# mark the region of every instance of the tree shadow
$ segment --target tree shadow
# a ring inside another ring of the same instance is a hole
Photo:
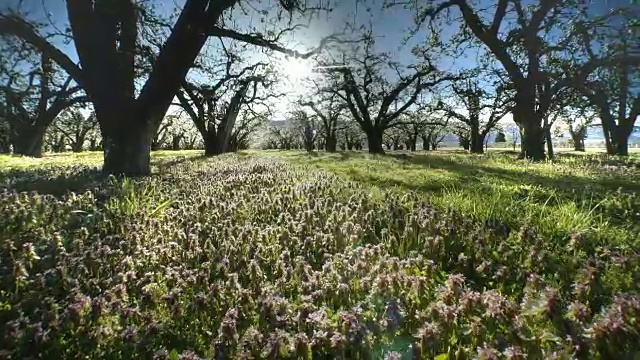
[[[71,192],[78,193],[95,190],[100,187],[104,186],[108,178],[101,170],[99,166],[81,165],[64,166],[60,164],[40,167],[32,167],[24,169],[13,169],[0,171],[0,189],[12,190],[18,192],[30,192],[34,191],[40,194],[52,195],[58,197],[65,195]],[[209,158],[203,155],[191,156],[178,155],[155,158],[150,163],[158,169],[149,176],[158,176],[187,163],[198,162]]]
[[[566,174],[559,174],[552,176],[546,176],[532,172],[520,171],[499,167],[494,167],[478,164],[461,162],[454,159],[440,156],[420,155],[407,157],[404,161],[410,164],[440,168],[458,175],[461,180],[471,180],[477,178],[477,175],[489,174],[499,179],[515,184],[531,184],[549,186],[559,190],[571,190],[582,189],[590,187],[594,185],[615,191],[619,189],[624,191],[635,192],[640,191],[640,182],[634,180],[634,176],[629,176],[629,180],[624,180],[619,177],[611,177],[589,178]],[[518,160],[514,158],[514,162],[518,161],[523,162],[523,166],[526,166],[523,160]]]
[[[92,190],[104,182],[106,178],[98,167],[77,166],[70,167],[25,169],[13,169],[8,171],[0,172],[0,189],[4,189],[13,190],[17,192],[30,192],[34,191],[40,194],[46,194],[56,196],[62,196],[71,192],[80,193],[88,190]]]

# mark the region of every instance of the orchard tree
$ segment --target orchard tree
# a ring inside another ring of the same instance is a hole
[[[307,152],[312,152],[315,147],[319,132],[317,127],[319,127],[315,119],[315,116],[311,116],[301,109],[295,109],[290,115],[289,121],[290,125],[299,135],[302,144]]]
[[[269,111],[256,112],[249,108],[240,115],[237,123],[233,130],[229,140],[229,151],[234,152],[240,150],[248,149],[258,132],[264,128],[268,121],[270,115]]]
[[[38,28],[20,16],[13,14],[0,14],[0,34],[16,36],[38,49],[46,58],[54,61],[66,71],[89,95],[99,123],[104,145],[104,172],[113,174],[142,175],[150,173],[150,149],[152,137],[184,81],[187,73],[209,37],[229,38],[286,53],[292,56],[309,57],[319,49],[303,55],[285,48],[279,44],[279,38],[272,38],[252,28],[249,32],[243,32],[227,27],[242,12],[256,11],[266,14],[266,20],[273,19],[275,10],[278,18],[283,11],[308,13],[311,9],[294,0],[279,0],[279,9],[271,9],[264,2],[261,9],[252,8],[238,0],[186,0],[166,40],[163,44],[143,85],[136,89],[136,44],[139,39],[139,23],[143,22],[144,11],[132,0],[66,0],[66,7],[73,43],[79,59],[79,64],[74,63],[70,56],[52,44]],[[293,31],[297,26],[291,24],[287,29]],[[328,40],[324,39],[321,46]]]
[[[362,38],[360,51],[353,51],[351,56],[344,55],[342,64],[325,66],[334,74],[341,74],[342,85],[335,89],[335,93],[345,102],[354,120],[366,135],[367,139],[369,152],[373,154],[383,154],[383,135],[385,131],[403,123],[400,116],[415,105],[421,93],[426,90],[446,81],[455,80],[457,77],[440,72],[432,65],[424,51],[418,63],[403,67],[399,63],[392,61],[389,54],[376,52],[374,39],[371,30]],[[393,73],[397,80],[391,80]]]
[[[628,141],[640,112],[640,63],[607,64],[590,73],[581,72],[580,68],[566,61],[564,65],[566,73],[572,74],[572,84],[597,110],[600,119],[608,154],[628,156]],[[629,26],[612,27],[602,19],[581,22],[576,25],[581,31],[580,41],[575,50],[574,55],[579,59],[585,58],[592,62],[604,62],[608,59],[618,57],[627,58],[637,53],[638,36],[634,34]],[[574,63],[580,60],[572,59]]]
[[[469,142],[469,151],[472,153],[483,153],[485,140],[487,136],[496,126],[501,119],[512,110],[511,98],[503,86],[496,84],[493,86],[482,86],[480,82],[476,79],[465,79],[467,80],[451,83],[451,90],[453,94],[453,104],[460,104],[457,106],[441,101],[438,102],[436,109],[444,112],[448,118],[457,120],[459,123],[466,125]],[[492,87],[495,91],[489,91]]]
[[[550,58],[558,54],[563,54],[582,31],[572,26],[577,20],[587,18],[588,2],[578,2],[571,0],[546,0],[529,4],[522,0],[498,0],[488,6],[475,5],[469,0],[452,0],[433,2],[394,0],[386,0],[387,5],[403,5],[409,7],[416,15],[415,19],[418,27],[426,23],[433,27],[439,20],[452,24],[455,15],[460,15],[456,19],[462,28],[453,39],[455,43],[480,42],[503,67],[515,92],[513,114],[514,121],[522,128],[522,156],[536,160],[545,159],[543,119],[549,109],[554,95],[569,84],[568,75],[554,72],[548,67]],[[640,58],[629,56],[619,56],[611,58],[589,61],[580,65],[580,74],[588,74],[605,64],[620,64],[637,63]]]
[[[301,101],[300,105],[309,107],[318,118],[319,118],[326,152],[335,152],[337,149],[339,124],[339,120],[346,108],[346,104],[340,98],[336,93],[328,92],[330,93],[322,93],[318,94],[318,100],[305,101]]]
[[[240,46],[236,43],[226,44],[221,38],[214,50],[205,52],[200,56],[197,67],[189,74],[191,78],[202,79],[197,82],[185,80],[177,96],[180,105],[190,117],[201,134],[204,142],[206,156],[217,155],[228,151],[233,130],[237,119],[243,108],[256,105],[269,106],[265,103],[268,99],[279,97],[271,90],[275,81],[275,74],[267,62],[258,62],[248,65],[244,60],[243,51],[247,46]]]
[[[38,157],[42,156],[45,137],[47,130],[56,117],[64,110],[70,107],[88,101],[87,97],[81,94],[81,90],[78,86],[74,86],[72,78],[64,75],[60,68],[54,64],[51,58],[45,54],[38,56],[29,45],[20,44],[13,41],[3,41],[6,46],[2,51],[10,54],[0,54],[0,77],[4,115],[2,120],[7,128],[14,153],[27,156]]]
[[[58,140],[58,144],[56,147],[61,148],[59,144],[64,143],[69,144],[72,152],[80,152],[84,150],[85,144],[91,136],[92,132],[96,132],[98,127],[97,120],[94,113],[92,113],[85,117],[78,108],[70,108],[63,112],[56,120],[53,126],[58,134],[62,136],[63,140]]]

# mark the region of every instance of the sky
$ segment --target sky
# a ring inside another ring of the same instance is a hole
[[[301,52],[316,46],[322,37],[341,31],[347,21],[365,24],[370,20],[373,26],[377,50],[391,53],[394,60],[404,64],[412,61],[410,50],[413,45],[423,42],[427,35],[426,31],[418,32],[406,46],[401,43],[408,28],[413,25],[412,14],[398,6],[384,11],[380,11],[381,0],[358,1],[352,0],[337,0],[337,6],[329,16],[322,15],[311,21],[309,28],[296,34],[290,40],[287,45]],[[0,9],[7,6],[15,8],[21,2],[21,10],[31,19],[36,19],[63,29],[67,21],[65,4],[64,0],[3,0]],[[276,108],[275,120],[284,117],[298,96],[305,94],[309,89],[300,76],[291,76],[283,84],[291,93],[287,100],[280,103]],[[436,63],[440,70],[450,71],[473,67],[476,62],[475,51],[465,56],[454,58],[444,57]],[[597,15],[603,14],[613,8],[630,6],[633,0],[590,0],[590,11]],[[162,12],[169,13],[176,6],[181,6],[184,0],[157,1]],[[308,72],[304,64],[281,62],[280,67],[290,71]],[[65,45],[58,40],[54,43],[75,61],[77,57],[72,43]],[[444,25],[439,31],[444,38],[456,33],[459,24]],[[240,27],[247,25],[256,20],[254,15],[241,19]],[[479,0],[479,7],[495,3],[495,0]],[[371,6],[371,11],[367,11],[366,2]],[[268,2],[277,0],[261,0]],[[523,0],[528,2],[537,0]],[[640,8],[640,5],[632,5]],[[175,108],[169,112],[175,112]]]

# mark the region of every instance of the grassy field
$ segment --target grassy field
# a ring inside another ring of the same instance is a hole
[[[39,159],[0,156],[0,307],[0,358],[203,359],[498,359],[631,359],[640,354],[640,332],[639,171],[637,160],[613,161],[598,156],[565,154],[554,162],[535,164],[519,161],[509,154],[494,152],[482,157],[448,151],[374,157],[361,153],[313,154],[280,151],[250,152],[206,159],[197,152],[154,152],[152,176],[136,179],[103,178],[99,172],[101,153],[54,155]]]
[[[373,188],[402,192],[413,191],[425,196],[431,204],[440,209],[451,209],[475,220],[498,223],[511,229],[526,225],[550,238],[560,240],[570,233],[587,234],[622,243],[639,239],[640,218],[640,162],[635,158],[619,161],[607,160],[599,155],[567,153],[561,155],[554,161],[539,164],[516,160],[513,154],[496,152],[478,156],[455,151],[409,154],[405,158],[402,152],[383,157],[373,157],[364,153],[348,152],[333,154],[322,153],[310,155],[298,152],[276,152],[291,163],[302,164],[329,171]]]

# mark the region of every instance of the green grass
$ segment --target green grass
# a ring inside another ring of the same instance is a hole
[[[374,188],[403,192],[414,191],[422,195],[434,206],[441,209],[450,209],[478,221],[497,221],[512,229],[527,225],[534,228],[538,232],[555,239],[565,238],[572,233],[588,234],[598,238],[621,243],[638,242],[640,226],[640,171],[633,159],[624,161],[618,166],[600,156],[567,153],[561,154],[553,162],[533,163],[516,159],[512,153],[489,152],[485,155],[470,155],[455,151],[419,152],[404,158],[393,156],[371,156],[365,153],[347,152],[331,154],[322,152],[309,155],[305,153],[292,151],[275,153],[290,162],[325,170]]]

